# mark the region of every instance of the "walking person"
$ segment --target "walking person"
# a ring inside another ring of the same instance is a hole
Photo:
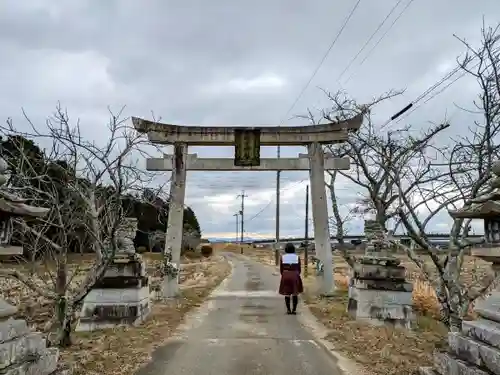
[[[285,305],[287,310],[287,314],[296,314],[298,302],[298,295],[303,292],[303,285],[301,277],[301,264],[299,256],[296,254],[295,247],[291,242],[285,245],[285,254],[281,256],[280,263],[280,271],[281,277],[279,289],[279,294],[284,295],[285,297]]]

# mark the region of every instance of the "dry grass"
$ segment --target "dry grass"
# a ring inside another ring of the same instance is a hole
[[[380,375],[405,375],[412,374],[420,366],[432,364],[432,354],[435,348],[442,346],[447,331],[445,327],[431,317],[418,315],[414,331],[371,326],[364,323],[351,320],[347,313],[347,277],[336,274],[336,279],[339,289],[333,298],[323,299],[306,292],[305,297],[308,305],[312,312],[328,329],[327,339],[333,343],[335,350],[354,360],[365,368],[367,374]],[[313,277],[308,277],[305,281],[307,291],[312,290]]]
[[[349,267],[340,256],[334,254],[334,275],[338,290],[335,297],[326,299],[319,298],[315,292],[314,265],[309,266],[310,276],[304,279],[306,289],[305,298],[313,314],[328,328],[329,332],[327,339],[333,343],[337,351],[365,366],[367,373],[375,375],[406,375],[415,373],[418,366],[432,365],[432,354],[435,349],[442,347],[446,340],[447,330],[437,319],[439,315],[436,295],[433,289],[412,261],[402,255],[398,255],[406,269],[407,279],[413,283],[413,305],[416,316],[415,329],[411,331],[381,327],[375,327],[351,320],[347,313],[347,289],[349,278]],[[465,285],[470,286],[478,279],[491,272],[490,265],[486,262],[470,257],[465,257],[461,280]],[[275,265],[272,249],[247,249],[245,255],[266,265]],[[424,261],[431,263],[430,258]]]
[[[45,326],[52,314],[52,301],[38,295],[23,284],[15,280],[7,278],[0,278],[0,295],[11,304],[18,307],[18,313],[16,317],[24,319],[36,330],[44,330]],[[71,279],[70,288],[76,288],[82,280],[93,263],[94,258],[92,254],[70,254],[68,261],[68,274]],[[55,266],[53,263],[38,263],[34,269],[33,278],[40,286],[53,291],[53,282]],[[152,288],[159,284],[160,280],[159,267],[161,264],[161,254],[157,253],[147,253],[142,255],[146,263],[147,270]],[[192,267],[204,260],[197,257],[193,258],[185,257],[182,260],[180,279],[181,282],[190,275]],[[32,267],[25,261],[4,263],[0,266],[16,269],[27,275]]]
[[[151,313],[146,321],[138,327],[126,327],[106,330],[90,333],[83,332],[74,334],[74,345],[62,351],[62,361],[74,367],[74,375],[115,374],[132,375],[143,365],[149,361],[151,354],[155,348],[163,344],[171,335],[182,320],[185,314],[194,307],[198,306],[204,299],[230,272],[230,264],[217,254],[209,258],[184,257],[180,276],[182,296],[175,302],[154,302]],[[36,329],[40,330],[52,314],[52,307],[50,303],[36,296],[27,288],[12,280],[3,280],[2,296],[20,308],[18,317],[25,319]],[[161,254],[145,254],[148,272],[152,277],[152,284],[158,281],[158,277],[155,273],[161,260]],[[84,269],[90,265],[92,260],[91,256],[76,256],[71,259],[70,269]],[[21,264],[14,267],[26,267]]]

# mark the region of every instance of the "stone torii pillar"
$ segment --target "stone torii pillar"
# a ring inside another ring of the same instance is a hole
[[[167,221],[167,227],[164,251],[171,255],[169,260],[175,267],[178,271],[173,275],[167,275],[162,282],[162,292],[164,297],[170,297],[178,294],[180,267],[180,263],[183,235],[183,221],[186,181],[187,153],[188,147],[186,143],[176,143],[174,146],[174,154],[172,160],[172,173],[170,191],[169,213]]]
[[[172,264],[180,267],[180,254],[182,242],[186,171],[246,171],[307,170],[310,174],[310,178],[314,228],[317,255],[326,265],[321,282],[320,290],[322,294],[327,295],[334,290],[334,283],[332,263],[332,251],[328,223],[328,214],[324,170],[349,170],[349,158],[335,158],[329,154],[324,154],[322,144],[338,143],[347,140],[349,132],[358,130],[362,123],[363,113],[348,120],[337,123],[307,126],[261,127],[248,128],[215,126],[206,127],[163,124],[137,118],[132,118],[134,126],[138,131],[148,134],[149,140],[153,143],[174,145],[174,155],[166,155],[162,158],[147,159],[147,171],[172,171],[170,208],[168,220],[165,252],[170,255]],[[187,150],[188,145],[201,146],[235,146],[236,158],[198,158],[196,154],[188,155]],[[307,146],[308,154],[300,154],[298,158],[260,158],[260,146]],[[177,272],[175,277],[165,278],[163,285],[163,296],[173,297],[178,291]]]
[[[310,180],[313,217],[314,237],[316,253],[325,266],[323,274],[323,281],[320,287],[320,293],[325,296],[331,294],[335,288],[333,266],[331,266],[333,261],[332,249],[329,228],[327,202],[325,182],[324,154],[322,146],[317,143],[312,143],[307,146],[310,165]]]

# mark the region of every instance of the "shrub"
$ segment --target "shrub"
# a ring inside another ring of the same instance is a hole
[[[201,248],[201,254],[205,257],[209,257],[213,254],[213,250],[212,246],[208,245],[203,245]]]

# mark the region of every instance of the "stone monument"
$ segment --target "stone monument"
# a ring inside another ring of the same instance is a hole
[[[0,373],[12,375],[25,374],[50,375],[70,374],[69,369],[63,369],[58,366],[59,352],[57,348],[47,348],[46,341],[41,333],[31,331],[24,319],[14,319],[13,316],[18,312],[16,308],[0,297]],[[44,217],[50,209],[31,206],[23,199],[7,192],[3,186],[7,180],[7,164],[4,159],[0,158],[0,222],[1,226],[0,243],[0,252],[5,255],[12,254],[22,254],[22,246],[9,246],[13,231],[13,224],[12,220],[14,217],[31,218]]]
[[[476,303],[475,312],[479,315],[479,319],[471,321],[463,321],[461,332],[448,332],[448,350],[444,352],[435,352],[434,357],[434,367],[423,367],[419,369],[421,375],[432,375],[436,374],[445,375],[495,375],[500,374],[500,291],[498,286],[487,298]],[[472,200],[471,205],[449,213],[453,218],[470,219],[480,219],[484,220],[485,245],[481,247],[472,248],[471,255],[492,263],[492,268],[496,277],[500,276],[500,162],[496,162],[491,169],[495,176],[490,185],[495,189],[492,193]]]
[[[405,268],[400,265],[400,260],[393,256],[384,239],[383,229],[376,220],[365,220],[364,228],[367,244],[364,256],[360,257],[354,267],[349,287],[348,314],[358,320],[362,320],[375,325],[387,325],[407,328],[411,328],[413,318],[412,305],[412,285],[405,280]]]
[[[77,331],[91,331],[99,329],[110,328],[122,325],[135,325],[144,321],[150,311],[150,302],[149,279],[146,272],[146,265],[141,255],[136,253],[133,242],[138,221],[134,218],[125,218],[123,223],[120,227],[117,234],[120,249],[115,255],[103,277],[88,294],[83,303],[79,322],[76,328]]]

